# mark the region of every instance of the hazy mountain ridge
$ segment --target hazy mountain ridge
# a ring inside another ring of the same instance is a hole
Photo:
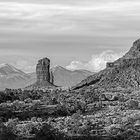
[[[22,71],[9,64],[1,64],[0,67],[0,88],[1,90],[7,88],[13,88],[17,89],[18,88],[22,88],[32,82],[31,77],[29,74],[25,73]]]
[[[15,89],[19,88],[23,88],[32,84],[36,81],[36,74],[35,72],[31,73],[26,73],[20,70],[9,64],[1,64],[0,67],[0,89],[2,90],[6,88],[11,88]],[[79,70],[71,71],[64,68],[60,66],[54,66],[56,67],[52,67],[51,70],[50,70],[53,75],[53,80],[55,85],[65,87],[70,87],[75,85],[81,81],[86,78],[90,75],[94,73],[91,72],[86,70]]]
[[[53,80],[55,85],[56,85],[64,87],[70,87],[75,85],[80,81],[81,81],[86,78],[90,75],[94,74],[93,73],[89,71],[85,70],[76,70],[72,71],[64,68],[60,66],[56,66],[52,68],[51,67],[51,71],[53,75],[54,80],[53,78]]]

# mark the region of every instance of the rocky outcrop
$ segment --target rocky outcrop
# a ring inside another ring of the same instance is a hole
[[[134,89],[139,88],[140,84],[140,39],[133,43],[133,45],[131,48],[125,55],[114,62],[110,63],[107,63],[107,68],[93,75],[82,81],[78,84],[71,89],[77,89],[82,88],[86,86],[91,86],[94,88],[101,88],[105,89],[121,87],[122,88],[129,88]]]
[[[48,58],[44,58],[40,60],[39,60],[37,65],[36,68],[37,82],[39,83],[44,82],[48,81],[46,82],[50,82],[50,60]]]
[[[54,83],[51,83],[52,79],[51,81],[50,66],[50,60],[48,58],[44,58],[39,60],[37,65],[36,68],[36,75],[37,81],[32,85],[25,88],[28,89],[35,89],[44,88],[48,88],[57,87],[52,84]]]

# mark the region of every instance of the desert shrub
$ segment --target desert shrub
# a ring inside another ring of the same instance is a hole
[[[127,100],[125,96],[123,94],[119,94],[117,95],[118,101],[123,102],[125,102]]]
[[[135,130],[131,129],[129,129],[125,131],[120,134],[119,137],[121,140],[136,140],[135,137],[139,135],[138,134]],[[138,138],[137,140],[139,140]]]
[[[30,98],[28,98],[23,101],[26,103],[31,103],[32,101],[32,99]]]
[[[0,123],[0,140],[16,140],[16,136],[12,133],[12,131],[5,126],[1,121]]]
[[[61,133],[55,129],[50,126],[51,125],[45,124],[42,128],[36,135],[35,139],[38,140],[47,140],[45,139],[52,140],[58,140],[56,139],[61,140],[65,139],[65,135]]]
[[[107,131],[109,135],[114,136],[116,136],[120,134],[121,130],[121,126],[118,124],[113,124],[109,126],[106,128],[106,132]]]
[[[128,109],[138,109],[139,105],[139,102],[135,100],[130,99],[130,101],[129,99],[126,103],[127,108],[128,106]]]
[[[55,112],[56,115],[59,116],[66,116],[71,114],[70,111],[69,107],[65,104],[61,105],[58,106],[56,111]]]
[[[32,122],[36,122],[37,120],[37,118],[36,117],[32,117],[31,120]]]
[[[5,125],[8,131],[9,130],[13,134],[19,137],[27,137],[31,135],[34,135],[40,131],[43,126],[42,119],[40,118],[32,117],[31,120],[27,121],[20,121],[17,119],[9,119],[8,122],[5,123]]]
[[[13,132],[13,134],[16,128],[16,124],[17,125],[19,121],[18,118],[14,118],[16,119],[9,119],[7,123],[6,121],[6,124],[7,128]]]
[[[100,98],[100,94],[96,91],[92,91],[88,92],[90,91],[85,91],[84,95],[83,95],[85,99],[86,102],[88,103],[92,103],[96,101],[99,101]]]

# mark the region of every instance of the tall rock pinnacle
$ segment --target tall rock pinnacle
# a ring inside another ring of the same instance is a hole
[[[37,81],[38,83],[43,82],[47,82],[45,81],[50,82],[50,60],[48,58],[44,58],[40,60],[39,60],[37,65],[36,68]]]
[[[50,60],[48,58],[44,58],[39,60],[37,65],[36,67],[36,71],[37,81],[32,85],[25,88],[28,89],[35,89],[46,88],[50,87],[53,88],[51,87],[55,88],[56,86],[51,83],[52,80],[53,82],[52,77],[50,73]]]

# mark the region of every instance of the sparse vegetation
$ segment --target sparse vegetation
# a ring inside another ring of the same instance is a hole
[[[47,138],[56,139],[69,139],[76,138],[80,139],[85,137],[92,138],[94,137],[96,140],[96,137],[104,139],[104,137],[113,138],[120,138],[125,139],[129,138],[130,132],[135,136],[139,137],[139,128],[140,124],[139,122],[140,118],[139,101],[135,99],[134,93],[139,93],[139,91],[131,92],[127,93],[127,92],[120,91],[115,93],[111,92],[104,92],[101,97],[100,90],[80,90],[76,91],[56,90],[48,90],[44,91],[40,90],[33,91],[23,90],[18,90],[6,89],[5,91],[0,93],[1,99],[0,109],[1,123],[1,135],[5,138],[7,134],[16,139],[16,138],[23,139],[30,139],[28,138],[37,139],[41,138],[43,139]],[[137,98],[140,98],[138,94],[136,94]],[[128,93],[130,98],[127,97]]]

